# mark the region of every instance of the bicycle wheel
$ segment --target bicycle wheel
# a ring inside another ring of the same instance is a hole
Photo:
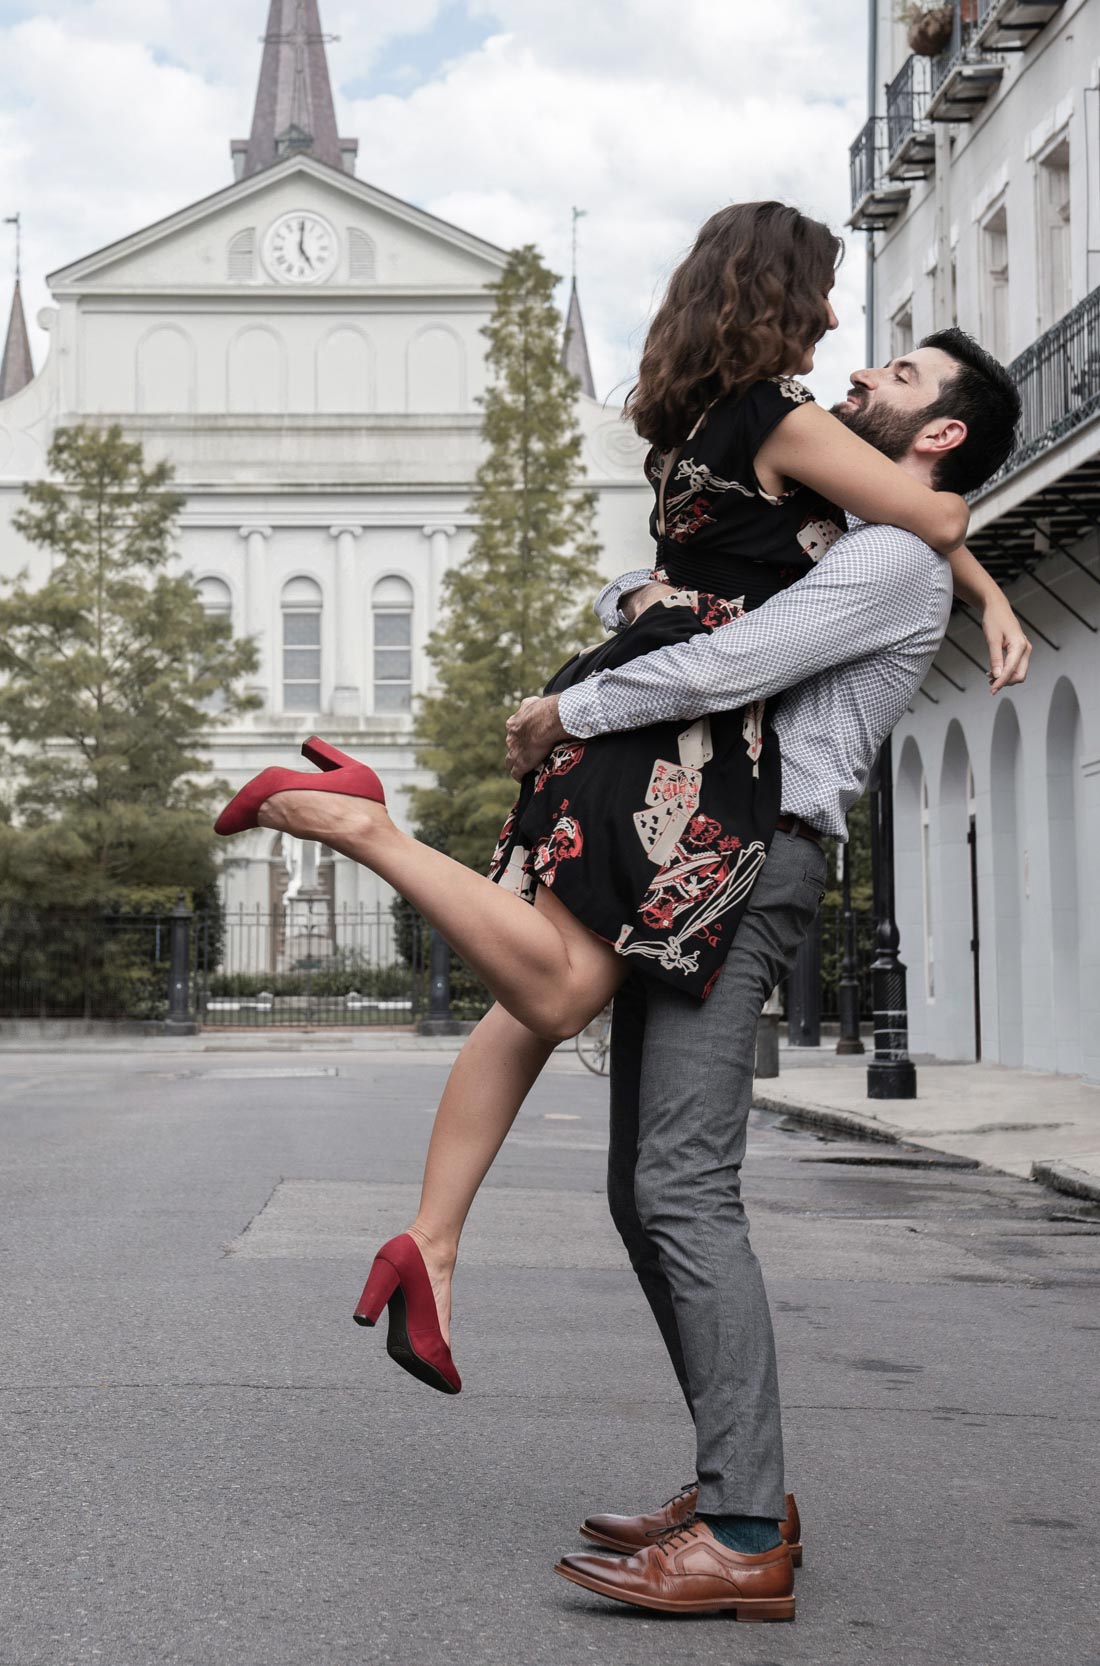
[[[593,1073],[601,1075],[607,1074],[610,1063],[611,1007],[607,1006],[577,1035],[576,1048],[582,1061]]]

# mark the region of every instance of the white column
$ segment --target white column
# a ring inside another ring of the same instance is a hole
[[[422,527],[423,534],[430,542],[428,583],[427,618],[428,631],[434,630],[438,623],[442,598],[442,586],[449,560],[449,541],[455,534],[456,528],[453,524],[429,523]]]
[[[245,633],[258,639],[259,668],[247,686],[248,692],[259,694],[268,708],[273,704],[272,681],[273,672],[271,646],[268,629],[270,618],[270,589],[265,550],[266,541],[273,535],[271,525],[250,523],[239,527],[240,536],[246,541],[245,594]]]
[[[361,525],[340,523],[331,526],[329,530],[337,545],[335,589],[336,662],[331,708],[333,714],[359,715],[362,708],[360,677],[364,651],[363,635],[364,623],[356,579],[356,544],[363,531]]]

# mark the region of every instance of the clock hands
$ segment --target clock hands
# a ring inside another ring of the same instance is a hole
[[[305,247],[305,219],[299,221],[299,252],[313,271],[314,264]]]

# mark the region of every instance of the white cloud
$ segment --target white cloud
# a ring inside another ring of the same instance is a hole
[[[703,219],[723,202],[766,195],[793,201],[839,228],[848,210],[847,148],[864,118],[863,0],[769,0],[768,6],[718,5],[712,0],[626,0],[600,8],[580,0],[468,0],[468,9],[497,32],[403,95],[339,102],[341,131],[359,135],[361,176],[505,246],[537,241],[557,272],[568,270],[571,204],[589,210],[581,225],[581,288],[598,389],[626,391],[656,293]],[[0,30],[0,213],[24,210],[26,285],[31,316],[47,299],[43,274],[229,183],[228,140],[248,133],[267,1],[48,0],[30,20]],[[322,2],[323,21],[342,40],[329,51],[336,81],[360,84],[388,40],[432,28],[441,0],[404,0],[401,9]],[[830,395],[863,358],[861,239],[852,235],[835,297],[843,328],[819,350],[818,388]]]

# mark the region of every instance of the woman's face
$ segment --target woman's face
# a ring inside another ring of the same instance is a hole
[[[793,368],[791,374],[798,375],[808,374],[814,367],[816,343],[810,345],[806,350],[800,363]],[[826,333],[836,329],[839,323],[831,302],[832,285],[824,296],[824,300],[827,313]]]

